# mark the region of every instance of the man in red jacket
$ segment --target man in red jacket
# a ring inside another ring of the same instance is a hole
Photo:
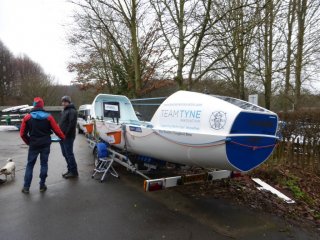
[[[42,98],[36,96],[33,103],[34,109],[28,114],[24,118],[21,125],[20,131],[20,135],[24,142],[29,145],[28,158],[28,162],[26,168],[24,180],[24,186],[22,190],[23,193],[29,193],[29,190],[31,183],[33,175],[33,169],[37,159],[37,158],[40,153],[40,192],[43,192],[47,190],[45,183],[47,177],[48,165],[48,159],[50,151],[51,137],[52,131],[60,138],[63,140],[65,137],[63,133],[55,121],[51,114],[48,113],[43,110],[44,102]]]

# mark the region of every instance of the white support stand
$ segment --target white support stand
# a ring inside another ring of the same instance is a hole
[[[262,187],[257,187],[258,190],[264,190],[269,191],[274,194],[276,195],[287,203],[291,204],[296,202],[279,191],[263,181],[261,179],[257,178],[253,178],[251,179]]]

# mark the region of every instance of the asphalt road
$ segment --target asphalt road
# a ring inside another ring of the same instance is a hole
[[[66,180],[61,177],[61,173],[65,171],[66,166],[61,154],[59,144],[53,142],[49,162],[49,176],[47,180],[48,191],[44,193],[39,193],[39,161],[34,171],[34,177],[29,195],[21,194],[27,151],[27,146],[21,141],[17,132],[0,132],[0,166],[4,165],[7,158],[12,157],[16,163],[17,171],[15,180],[0,185],[0,240],[25,240],[68,239],[72,240],[103,239],[171,239],[175,240],[182,239],[290,239],[317,239],[319,236],[313,235],[306,230],[291,226],[283,220],[270,215],[240,207],[221,200],[207,198],[195,199],[177,192],[173,189],[158,192],[146,193],[142,190],[143,179],[122,170],[120,179],[116,179],[109,176],[106,181],[102,183],[91,178],[93,166],[92,156],[83,135],[77,136],[75,143],[75,153],[79,168],[80,177],[75,180]]]

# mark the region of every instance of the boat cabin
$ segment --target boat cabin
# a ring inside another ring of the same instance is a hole
[[[115,123],[126,123],[139,122],[139,119],[137,117],[130,101],[127,97],[118,95],[98,94],[94,100],[92,106],[92,117],[98,120],[111,121]]]

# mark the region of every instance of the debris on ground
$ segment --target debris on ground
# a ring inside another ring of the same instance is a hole
[[[290,222],[314,228],[320,231],[320,177],[312,172],[307,172],[302,169],[298,169],[272,168],[262,166],[246,175],[229,179],[217,180],[205,183],[181,186],[176,190],[190,195],[195,198],[206,197],[212,197],[222,199],[226,199],[236,204],[248,206],[253,209],[258,209],[284,218]],[[295,201],[296,203],[290,205],[270,192],[257,190],[258,185],[251,179],[253,177],[261,179]]]

